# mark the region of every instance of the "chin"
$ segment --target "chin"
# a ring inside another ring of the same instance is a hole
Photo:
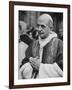
[[[45,39],[47,37],[45,36],[41,36],[40,35],[41,39]]]
[[[44,39],[48,37],[48,34],[42,34],[40,35],[41,39]]]

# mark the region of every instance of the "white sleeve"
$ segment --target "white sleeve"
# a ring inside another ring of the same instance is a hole
[[[30,64],[29,62],[25,64],[20,68],[20,73],[22,78],[28,79],[32,77],[32,73],[33,69]]]
[[[59,67],[57,64],[58,63],[48,64],[42,64],[41,62],[39,72],[39,78],[43,78],[54,77],[62,77],[63,76],[63,72]]]
[[[28,45],[23,42],[20,42],[19,45],[19,53],[18,51],[19,55],[18,53],[19,57],[19,65],[21,65],[22,59],[26,58],[25,57],[25,54],[26,50],[28,47]]]

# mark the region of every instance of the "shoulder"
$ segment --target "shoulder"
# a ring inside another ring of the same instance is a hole
[[[56,39],[57,43],[58,41],[58,46],[61,47],[63,46],[63,41],[61,39],[57,38]]]
[[[54,44],[58,44],[59,46],[62,45],[63,45],[63,41],[56,37],[52,39],[52,41]]]
[[[62,43],[63,41],[57,37],[56,37],[52,39],[53,41],[57,42]]]
[[[63,48],[63,44],[62,39],[61,41],[60,39],[56,37],[54,38],[50,41],[49,45],[47,43],[47,46],[49,46],[53,49],[53,48],[56,49]]]
[[[53,45],[51,45],[55,48],[57,48],[57,51],[62,53],[63,51],[63,41],[58,38],[54,38],[53,41]]]

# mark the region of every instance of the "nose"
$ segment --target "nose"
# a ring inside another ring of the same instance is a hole
[[[38,30],[41,31],[42,29],[41,25],[40,27],[39,25]]]

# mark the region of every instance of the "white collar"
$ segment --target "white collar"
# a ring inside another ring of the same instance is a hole
[[[39,36],[39,41],[40,47],[43,47],[48,43],[55,37],[57,37],[57,34],[55,32],[51,32],[47,38],[45,39],[41,39]]]

